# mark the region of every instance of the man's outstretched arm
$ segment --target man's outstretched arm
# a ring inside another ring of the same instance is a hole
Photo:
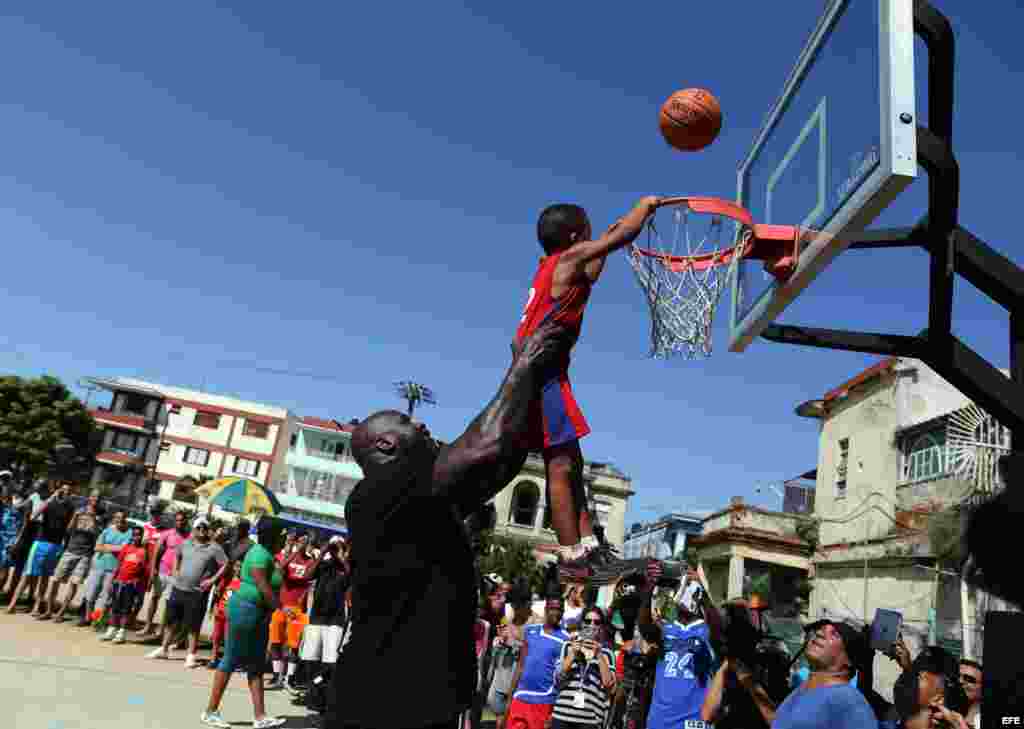
[[[513,361],[495,397],[471,423],[463,434],[439,454],[434,471],[435,490],[455,502],[462,515],[468,514],[490,499],[509,483],[522,468],[528,454],[523,437],[527,429],[531,402],[538,397],[540,387],[546,375],[550,376],[551,366],[567,355],[572,345],[571,337],[565,327],[548,322],[524,340],[520,351]]]

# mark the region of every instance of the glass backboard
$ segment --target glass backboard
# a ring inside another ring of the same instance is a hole
[[[738,201],[760,223],[799,225],[813,231],[804,239],[795,273],[782,285],[764,271],[760,261],[744,261],[737,268],[732,283],[730,350],[743,351],[848,244],[845,237],[865,229],[917,175],[913,0],[835,0],[829,3],[738,172]]]

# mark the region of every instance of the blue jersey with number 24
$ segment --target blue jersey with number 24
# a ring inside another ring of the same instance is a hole
[[[647,724],[648,729],[681,729],[685,720],[700,720],[700,713],[710,682],[708,674],[699,675],[700,667],[694,664],[704,662],[699,656],[697,646],[702,645],[707,652],[706,657],[713,657],[710,644],[708,627],[704,621],[699,620],[684,626],[676,621],[663,627],[663,656],[657,665],[652,703]]]

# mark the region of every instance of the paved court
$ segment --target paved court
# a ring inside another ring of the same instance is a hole
[[[162,729],[202,726],[197,718],[207,702],[213,673],[205,668],[184,669],[184,651],[177,651],[172,661],[147,660],[143,656],[157,644],[128,643],[116,645],[100,642],[94,630],[71,627],[73,623],[38,622],[24,614],[11,616],[2,611],[0,621],[0,724],[18,729]],[[221,711],[226,720],[240,727],[251,726],[252,710],[243,674],[235,674],[225,696]],[[288,719],[285,727],[296,729],[316,726],[313,717],[302,707],[293,706],[287,691],[266,692],[267,712]]]

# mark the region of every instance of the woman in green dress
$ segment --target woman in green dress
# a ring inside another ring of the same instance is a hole
[[[204,724],[222,729],[231,729],[231,725],[220,716],[219,707],[232,673],[238,668],[246,671],[254,712],[253,729],[267,729],[284,724],[284,719],[267,716],[265,712],[263,675],[268,647],[270,617],[279,606],[279,589],[282,577],[273,557],[282,545],[284,526],[280,520],[270,516],[263,516],[257,524],[257,543],[248,550],[242,564],[240,579],[241,585],[232,595],[226,607],[228,629],[224,656],[214,674],[214,681],[209,704],[200,717]]]

